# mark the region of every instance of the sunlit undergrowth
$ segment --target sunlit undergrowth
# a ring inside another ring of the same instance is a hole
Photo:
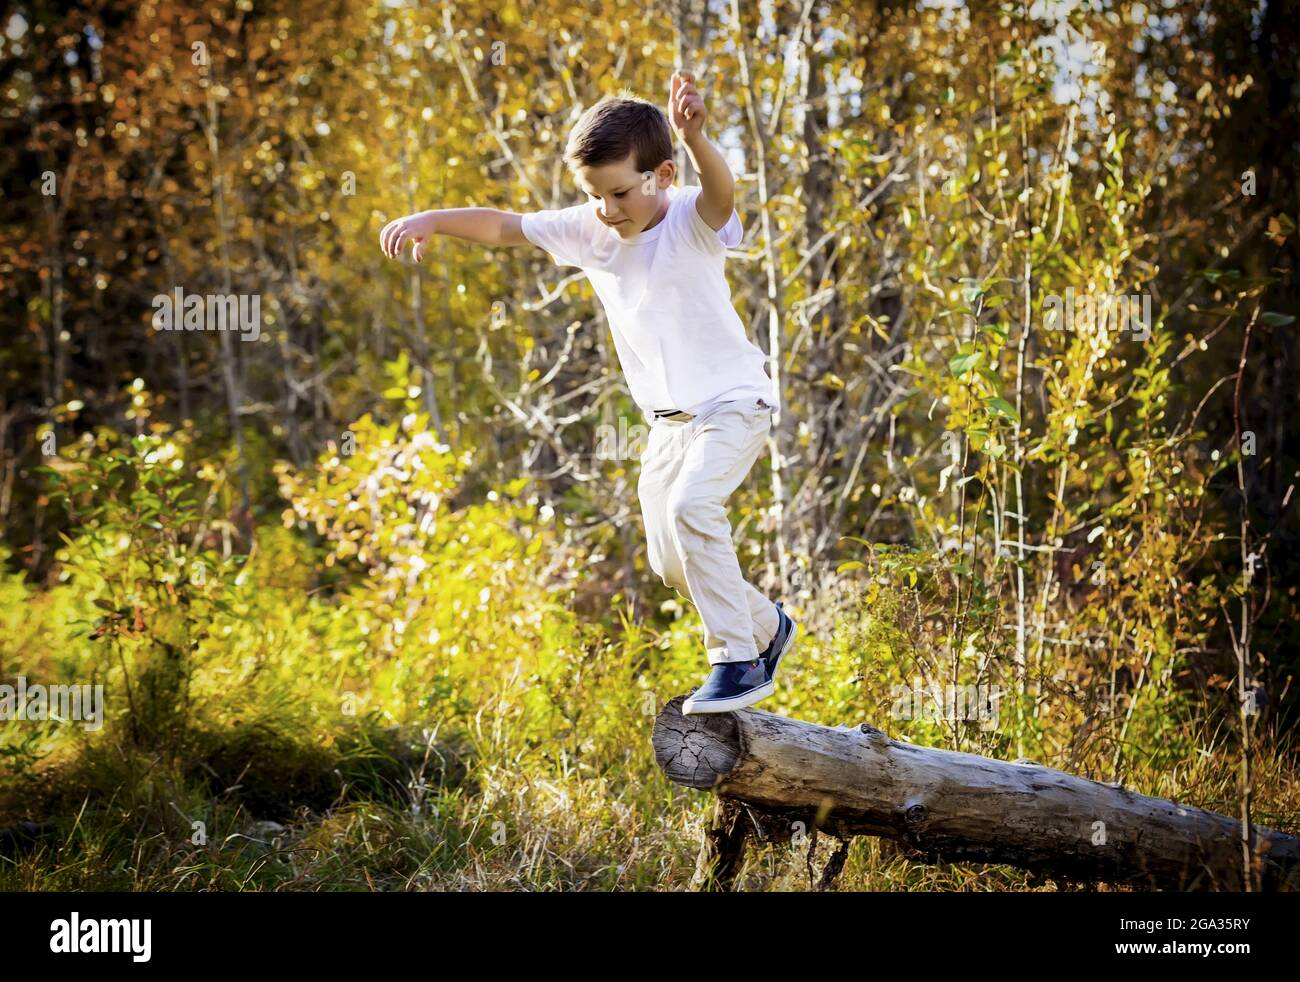
[[[1,670],[6,680],[104,685],[104,725],[93,730],[78,720],[7,723],[0,800],[0,887],[11,889],[681,889],[689,880],[710,795],[671,786],[653,761],[649,737],[658,707],[697,682],[704,664],[693,614],[660,632],[616,606],[608,623],[579,623],[547,571],[556,560],[552,526],[515,482],[453,512],[448,504],[468,463],[433,441],[423,417],[411,415],[385,424],[365,416],[308,473],[277,467],[286,505],[280,524],[262,523],[255,552],[244,559],[223,552],[220,530],[233,491],[218,466],[190,467],[187,435],[162,426],[132,440],[109,431],[66,449],[50,471],[50,498],[74,519],[54,585],[39,590],[11,572],[0,578]],[[1030,754],[1053,754],[1070,730],[1058,720],[1015,719],[1004,700],[1000,726],[898,716],[898,685],[943,672],[924,653],[943,650],[944,582],[931,556],[880,549],[862,591],[850,591],[831,638],[805,637],[769,710],[831,725],[871,720],[900,738],[1007,757],[1017,736]],[[1016,870],[915,866],[896,857],[886,842],[855,842],[839,886],[850,889],[984,889],[1033,883]],[[1128,783],[1165,796],[1196,785],[1198,804],[1232,797],[1221,761],[1169,774],[1156,756],[1138,763]],[[749,889],[806,889],[808,846],[777,841],[755,852],[741,883]],[[1159,721],[1168,748],[1190,731],[1168,716]],[[1086,743],[1074,763],[1083,772],[1094,766]]]

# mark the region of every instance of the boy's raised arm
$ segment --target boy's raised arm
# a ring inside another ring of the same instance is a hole
[[[421,261],[430,239],[435,235],[448,235],[491,246],[512,246],[525,244],[530,241],[522,234],[521,214],[487,208],[432,209],[400,218],[386,224],[380,234],[381,250],[390,258],[399,258],[407,242],[414,242],[412,257],[416,263]]]
[[[703,128],[707,113],[703,100],[696,89],[694,75],[685,71],[675,71],[670,81],[669,117],[678,136],[683,142],[700,177],[702,191],[696,202],[697,210],[706,223],[715,230],[721,230],[729,220],[734,209],[734,180],[729,167],[718,149],[704,134]]]

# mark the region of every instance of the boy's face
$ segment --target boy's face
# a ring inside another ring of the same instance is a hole
[[[671,185],[675,172],[675,164],[670,160],[663,161],[655,171],[637,172],[631,155],[623,160],[593,167],[583,166],[577,169],[576,177],[580,188],[590,197],[600,220],[621,237],[633,236],[657,224],[662,218],[667,205],[667,197],[663,192]]]

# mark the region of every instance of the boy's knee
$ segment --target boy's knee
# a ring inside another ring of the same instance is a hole
[[[676,494],[670,498],[667,504],[667,518],[680,537],[684,533],[705,537],[721,534],[718,528],[718,518],[720,514],[725,523],[726,512],[719,503],[704,496]]]
[[[654,556],[649,559],[649,564],[652,571],[661,581],[667,587],[685,595],[687,591],[683,569],[679,560],[674,557]]]
[[[647,551],[647,562],[651,570],[655,574],[670,588],[678,588],[678,583],[682,581],[682,573],[680,563],[676,556],[657,548],[652,545]]]
[[[682,597],[689,599],[690,593],[684,577],[683,572],[679,565],[676,569],[670,570],[661,576],[661,580],[665,586],[673,590]]]

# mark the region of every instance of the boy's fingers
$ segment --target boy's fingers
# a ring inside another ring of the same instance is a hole
[[[385,254],[391,257],[395,254],[395,243],[401,232],[401,228],[400,221],[395,221],[386,226],[383,235],[383,247]]]

